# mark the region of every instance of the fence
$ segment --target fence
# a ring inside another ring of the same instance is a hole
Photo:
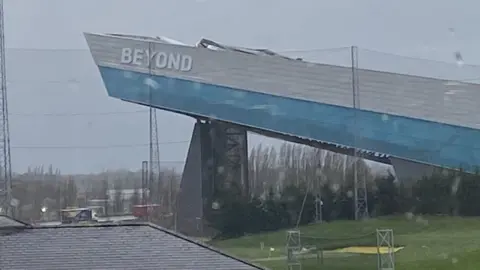
[[[325,110],[330,112],[328,116],[329,125],[334,129],[333,125],[341,126],[336,133],[337,143],[372,152],[391,155],[390,160],[396,169],[397,177],[404,181],[414,178],[418,179],[424,175],[432,173],[433,166],[422,164],[430,164],[441,167],[458,168],[473,172],[480,161],[479,129],[480,108],[477,104],[480,99],[480,66],[465,65],[460,57],[452,53],[452,63],[416,59],[352,47],[328,50],[289,53],[289,55],[319,63],[322,71],[316,84],[317,94],[320,102],[344,107]],[[357,203],[357,219],[368,213],[364,179],[359,177],[356,181],[355,196]],[[344,110],[345,107],[359,110]]]

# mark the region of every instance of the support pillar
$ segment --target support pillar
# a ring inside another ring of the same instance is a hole
[[[209,229],[206,220],[216,207],[216,196],[219,190],[230,189],[234,185],[239,187],[243,196],[249,196],[247,134],[246,130],[226,123],[209,121],[203,122],[198,120],[194,128],[181,181],[177,202],[176,223],[176,228],[181,232],[188,235],[205,236],[212,233]]]
[[[203,189],[205,178],[203,175],[203,165],[204,159],[202,156],[202,145],[204,145],[201,140],[205,140],[205,128],[203,123],[197,122],[194,127],[187,156],[185,165],[183,171],[179,192],[177,195],[177,202],[175,213],[175,229],[183,233],[193,235],[199,235],[201,231],[198,228],[198,218],[203,218]]]

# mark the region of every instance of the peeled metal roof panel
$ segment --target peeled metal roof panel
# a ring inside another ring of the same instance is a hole
[[[270,50],[266,49],[259,49],[242,47],[234,46],[227,45],[218,43],[214,41],[207,39],[204,38],[199,41],[196,45],[198,47],[202,47],[207,48],[212,50],[216,50],[233,51],[245,53],[256,55],[275,56],[291,60],[301,60],[299,59],[289,58],[289,57],[281,55]]]

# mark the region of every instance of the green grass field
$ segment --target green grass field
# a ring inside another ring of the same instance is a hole
[[[426,270],[430,269],[447,270],[455,270],[480,269],[480,218],[430,217],[419,218],[390,217],[359,222],[347,221],[340,221],[329,223],[305,226],[300,228],[301,234],[320,238],[316,244],[326,249],[360,245],[376,245],[376,235],[360,237],[356,236],[372,234],[377,229],[394,229],[395,246],[404,246],[404,249],[396,253],[396,270]],[[286,231],[274,232],[209,243],[220,249],[232,254],[272,269],[286,269],[285,255]],[[306,270],[313,269],[351,270],[377,269],[377,255],[339,254],[325,251],[323,265],[319,262],[314,254],[308,255],[302,261],[302,268]],[[264,250],[260,248],[260,242],[264,242]],[[274,248],[274,252],[270,252],[270,248]]]

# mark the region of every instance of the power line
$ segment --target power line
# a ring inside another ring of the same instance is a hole
[[[34,145],[29,146],[23,145],[15,145],[10,148],[17,149],[26,149],[30,150],[37,149],[99,149],[122,148],[132,148],[149,147],[150,145],[149,143],[145,143],[143,144],[126,144],[108,145],[86,146],[71,146],[65,145],[67,146],[55,145],[46,146]],[[159,142],[159,144],[164,145],[183,144],[188,143],[191,141],[189,140],[184,140],[182,141],[171,141]]]
[[[335,47],[331,48],[326,48],[308,49],[291,49],[278,51],[274,51],[274,52],[282,54],[283,53],[301,53],[320,52],[334,52],[347,51],[352,47]]]
[[[6,48],[7,51],[16,52],[14,51],[21,52],[38,52],[42,51],[47,52],[58,52],[62,53],[69,52],[79,52],[90,53],[90,49],[84,49],[78,48],[74,49],[64,48],[53,49],[47,48],[21,48],[15,47],[17,48]],[[347,49],[347,51],[350,47],[351,46],[347,46],[343,47],[338,47],[324,48],[302,49],[291,49],[273,50],[274,52],[279,53],[300,52],[307,52],[328,51],[343,50]]]
[[[11,79],[6,82],[9,84],[37,84],[41,83],[48,84],[74,84],[79,85],[77,84],[91,83],[95,82],[95,83],[99,82],[98,78],[93,76],[91,77],[85,77],[81,78],[77,77],[75,79],[51,80],[50,79],[44,80],[20,79],[22,80],[11,80]]]
[[[135,114],[141,113],[145,113],[149,111],[147,110],[137,110],[135,111],[121,111],[99,112],[89,112],[67,113],[11,113],[8,115],[15,116],[29,116],[27,117],[36,116],[51,116],[55,117],[66,116],[86,116],[90,115],[92,116],[113,115]]]
[[[90,50],[86,48],[85,49],[79,48],[20,48],[16,47],[14,48],[6,48],[7,51],[12,52],[56,52],[60,53],[77,52],[82,52],[90,55]],[[272,50],[273,52],[278,53],[297,53],[320,52],[347,51],[348,51],[352,46],[346,46],[342,47],[321,48],[299,49],[290,49]],[[373,53],[383,54],[393,56],[404,58],[409,58],[413,60],[419,60],[431,62],[434,62],[451,65],[456,63],[445,61],[405,55],[388,52],[380,51],[378,50],[360,47],[356,46],[362,51],[367,51]],[[472,64],[466,64],[463,66],[476,67],[480,67],[480,65]],[[52,82],[59,82],[57,81],[49,81]],[[6,81],[10,83],[10,80]]]
[[[186,162],[185,160],[161,160],[159,161],[163,164],[167,163],[168,164],[182,164]]]
[[[394,53],[378,51],[377,50],[358,47],[361,51],[363,51],[373,53],[386,55],[395,57],[408,59],[413,60],[417,60],[421,61],[447,65],[452,66],[458,66],[458,64],[451,62],[441,60],[437,60],[419,57],[409,56]],[[480,65],[476,64],[464,64],[463,67],[480,68]]]
[[[75,48],[76,49],[68,48],[24,48],[14,47],[16,48],[9,47],[11,48],[6,48],[6,51],[12,52],[17,51],[22,52],[29,51],[36,52],[40,51],[51,52],[83,52],[87,53],[91,52],[87,49]]]

